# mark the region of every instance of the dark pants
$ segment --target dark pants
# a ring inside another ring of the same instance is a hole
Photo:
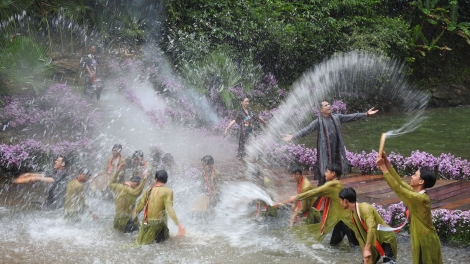
[[[394,254],[391,245],[387,243],[382,243],[381,245],[384,251],[385,255],[383,258],[383,263],[395,263]],[[374,262],[376,263],[378,260],[378,259]],[[380,256],[379,257],[380,259]]]
[[[159,232],[161,233],[158,233],[155,239],[155,242],[158,243],[164,242],[169,236],[169,230],[166,226]]]
[[[351,247],[359,245],[358,241],[355,236],[354,232],[345,224],[341,221],[339,221],[335,226],[333,230],[330,242],[331,247],[332,246],[336,246],[342,241],[344,236],[346,235],[348,239],[349,243]]]

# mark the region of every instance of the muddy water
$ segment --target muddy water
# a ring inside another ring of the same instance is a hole
[[[192,212],[187,208],[192,198],[191,187],[175,181],[175,209],[179,219],[187,227],[187,236],[183,238],[175,238],[177,227],[170,221],[169,226],[172,238],[166,243],[132,247],[136,234],[122,234],[112,229],[114,206],[113,201],[101,198],[91,193],[87,194],[87,203],[92,211],[98,215],[99,219],[94,221],[88,215],[79,223],[69,223],[63,220],[61,210],[47,211],[39,210],[34,202],[40,200],[47,186],[42,184],[15,186],[5,183],[0,194],[0,240],[2,244],[0,251],[0,263],[361,263],[361,254],[359,249],[350,249],[346,239],[337,247],[333,248],[328,245],[329,236],[323,242],[310,247],[297,243],[286,227],[288,219],[288,210],[281,210],[278,219],[266,220],[256,220],[249,216],[251,208],[247,205],[246,195],[254,190],[249,184],[236,186],[243,197],[237,200],[234,195],[225,195],[220,204],[234,204],[218,209],[211,215],[200,215]],[[443,244],[444,263],[467,263],[470,256],[468,249]],[[398,263],[411,263],[411,253],[409,237],[405,234],[398,235]],[[223,187],[224,193],[233,193],[233,188]]]

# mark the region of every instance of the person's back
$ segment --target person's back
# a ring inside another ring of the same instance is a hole
[[[147,190],[143,195],[149,197],[148,202],[148,209],[147,220],[154,220],[161,221],[166,220],[167,213],[171,218],[172,217],[170,212],[167,212],[167,209],[172,211],[173,195],[173,191],[169,188],[165,186],[160,186],[162,187],[152,188]],[[138,206],[138,207],[143,206],[143,200],[142,198]],[[149,193],[151,190],[151,194]]]
[[[135,218],[136,214],[144,210],[144,215],[143,222],[135,243],[140,245],[153,243],[154,242],[161,242],[169,238],[169,231],[167,225],[167,216],[169,216],[179,228],[179,235],[184,235],[186,229],[179,222],[173,208],[173,191],[167,187],[165,185],[168,179],[168,175],[166,171],[160,169],[155,176],[156,182],[152,187],[146,190],[133,213],[133,218]]]
[[[64,207],[65,218],[75,218],[84,212],[86,207],[85,204],[84,190],[84,186],[78,179],[74,179],[70,181],[66,188],[65,202]]]

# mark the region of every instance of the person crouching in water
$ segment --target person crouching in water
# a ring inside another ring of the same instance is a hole
[[[319,223],[321,216],[320,212],[313,207],[316,200],[314,196],[311,198],[302,200],[297,202],[293,204],[293,212],[291,216],[290,225],[292,226],[295,224],[310,224]],[[291,165],[288,169],[292,179],[297,185],[297,194],[301,194],[314,189],[313,185],[310,182],[306,177],[302,175],[302,170],[299,166],[295,165]]]
[[[185,228],[178,220],[173,208],[173,191],[167,187],[165,185],[168,179],[168,175],[166,171],[160,170],[155,173],[155,184],[150,188],[146,190],[133,213],[132,217],[134,220],[137,214],[144,210],[144,213],[141,228],[136,239],[136,244],[141,245],[163,242],[169,238],[169,230],[167,226],[167,215],[171,218],[178,227],[178,236],[185,236]]]
[[[91,175],[90,170],[83,168],[79,170],[78,176],[69,182],[66,188],[65,200],[64,209],[64,218],[72,222],[77,222],[81,220],[83,214],[87,211],[87,207],[85,203],[84,183],[86,182]],[[94,220],[98,218],[96,214],[91,213]]]
[[[114,192],[115,198],[115,214],[113,228],[124,233],[128,233],[139,230],[139,225],[137,220],[132,218],[132,212],[134,208],[136,200],[142,193],[144,187],[147,180],[148,173],[146,172],[142,173],[143,180],[137,176],[132,177],[129,182],[120,183],[116,181],[120,174],[125,168],[125,164],[121,164],[118,168],[111,180],[109,187]]]
[[[340,191],[339,196],[343,209],[350,211],[353,224],[352,230],[353,230],[363,252],[363,260],[365,264],[373,263],[377,263],[382,255],[384,263],[394,264],[397,256],[397,240],[394,232],[386,232],[377,230],[378,225],[388,226],[373,206],[365,202],[361,203],[356,203],[356,191],[352,188],[348,187]]]

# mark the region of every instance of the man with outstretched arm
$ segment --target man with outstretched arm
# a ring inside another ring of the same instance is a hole
[[[287,200],[273,206],[276,207],[288,203],[292,203],[316,197],[322,197],[322,201],[320,201],[319,209],[323,211],[322,214],[321,223],[306,225],[298,227],[294,227],[294,230],[298,229],[303,231],[302,233],[296,232],[301,236],[303,240],[309,240],[313,238],[317,241],[322,241],[326,235],[332,230],[333,230],[330,242],[331,247],[339,244],[345,235],[348,237],[348,240],[351,247],[359,245],[357,240],[353,232],[350,228],[352,225],[351,219],[347,211],[343,210],[341,206],[338,194],[343,188],[343,186],[339,180],[341,177],[342,170],[339,164],[329,164],[326,168],[325,177],[327,182],[323,185],[308,191],[291,197]]]
[[[65,198],[66,187],[68,179],[68,170],[67,172],[68,161],[65,156],[58,156],[54,163],[53,172],[44,174],[40,173],[26,173],[19,176],[14,182],[19,184],[23,183],[27,183],[41,181],[41,182],[52,183],[48,190],[47,196],[45,200],[42,204],[45,207],[55,209],[62,208],[64,204]]]
[[[324,185],[325,181],[324,173],[325,173],[327,164],[340,164],[343,176],[346,177],[349,170],[345,147],[341,128],[341,124],[343,123],[365,119],[367,117],[375,114],[379,111],[372,108],[365,113],[345,114],[332,114],[331,105],[326,101],[321,101],[320,114],[318,118],[313,121],[306,127],[292,135],[284,135],[282,139],[285,141],[295,140],[306,136],[315,131],[318,131],[317,144],[317,166],[314,167],[315,179],[319,180],[318,186]]]

